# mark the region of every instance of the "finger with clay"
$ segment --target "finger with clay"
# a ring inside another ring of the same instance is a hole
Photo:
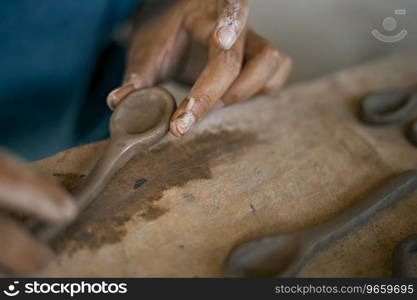
[[[214,109],[244,101],[255,95],[274,93],[283,86],[292,70],[292,60],[286,55],[281,53],[269,42],[248,26],[249,4],[247,0],[187,0],[178,1],[162,14],[145,24],[138,24],[132,38],[123,86],[110,93],[107,100],[109,106],[113,109],[130,93],[140,88],[152,86],[169,79],[179,80],[186,78],[192,81],[193,85],[188,95],[180,105],[171,120],[170,131],[174,136],[182,136],[189,132],[195,123],[207,113]],[[192,68],[193,74],[185,74]],[[201,50],[196,56],[195,48]]]

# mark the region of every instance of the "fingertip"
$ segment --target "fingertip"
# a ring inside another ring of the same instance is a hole
[[[186,134],[193,126],[197,120],[196,111],[197,105],[197,101],[192,97],[187,97],[181,104],[174,114],[171,120],[170,125],[170,130],[173,135],[177,137],[180,137]]]
[[[177,137],[180,137],[186,134],[192,128],[196,121],[196,119],[194,115],[191,111],[187,111],[182,113],[172,121],[171,120],[170,126],[170,130],[173,135]]]
[[[111,92],[109,94],[106,100],[107,102],[108,107],[112,110],[114,110],[121,102],[125,97],[137,89],[133,83],[130,83],[117,88]]]
[[[117,105],[117,99],[115,95],[117,93],[118,89],[116,89],[109,93],[106,100],[108,107],[112,110],[114,110]]]
[[[228,50],[233,46],[237,39],[237,34],[235,30],[229,26],[222,26],[216,30],[215,36],[217,42],[221,49]]]
[[[70,222],[74,220],[78,214],[78,208],[73,198],[69,195],[67,196],[62,196],[58,199],[50,199],[50,201],[44,203],[42,208],[41,206],[43,215],[38,216],[42,218],[51,223],[58,224],[65,224]]]
[[[231,48],[242,33],[245,30],[248,18],[249,12],[248,2],[245,0],[229,0],[225,1],[220,1],[219,14],[217,24],[217,28],[215,32],[215,36],[218,43],[221,48],[225,50],[229,50]]]
[[[170,131],[172,135],[176,137],[180,137],[182,136],[178,131],[174,122],[171,122],[170,125]]]

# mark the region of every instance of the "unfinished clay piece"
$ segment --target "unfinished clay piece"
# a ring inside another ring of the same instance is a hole
[[[363,99],[360,105],[360,119],[365,123],[378,126],[399,123],[406,121],[409,116],[417,109],[417,93],[413,92],[406,92],[396,91],[394,92],[387,92],[372,94]],[[415,146],[417,146],[417,122],[414,120],[408,128],[407,135],[408,140]]]
[[[408,237],[399,243],[396,247],[394,251],[393,260],[393,277],[402,278],[413,278],[417,277],[417,274],[410,263],[413,256],[417,255],[417,235],[413,235]]]
[[[170,119],[176,107],[175,99],[167,90],[157,87],[152,87],[139,90],[128,95],[113,113],[110,122],[110,142],[100,157],[95,166],[74,193],[75,198],[77,199],[80,211],[87,207],[99,194],[118,170],[122,167],[135,155],[161,140],[168,133]],[[35,235],[44,240],[47,240],[52,238],[64,228],[48,227],[38,223],[31,228]]]
[[[415,93],[395,91],[393,92],[387,92],[372,94],[363,99],[360,108],[360,117],[363,122],[372,125],[383,125],[399,123],[406,120],[409,115],[417,108],[417,94]]]
[[[412,170],[403,173],[384,184],[372,192],[365,200],[361,201],[338,216],[326,222],[307,229],[292,233],[265,237],[244,243],[232,251],[228,258],[226,263],[227,273],[238,276],[253,277],[267,277],[271,276],[290,277],[294,277],[309,259],[324,246],[340,238],[357,226],[365,222],[374,214],[378,211],[386,207],[407,196],[417,189],[417,170]]]

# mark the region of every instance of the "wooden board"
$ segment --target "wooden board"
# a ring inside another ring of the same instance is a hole
[[[80,216],[79,220],[71,230],[56,242],[58,258],[41,274],[47,276],[220,276],[225,256],[240,242],[267,234],[288,232],[317,224],[336,215],[360,199],[387,177],[416,166],[417,150],[408,144],[400,128],[368,128],[358,122],[355,115],[358,101],[369,92],[380,90],[417,86],[417,55],[402,55],[346,70],[315,81],[294,85],[272,97],[260,97],[252,101],[211,113],[186,138],[178,139],[168,136],[158,145],[138,156],[119,172],[109,186],[88,210]],[[302,272],[301,276],[325,277],[330,276],[391,276],[391,253],[395,244],[408,235],[417,232],[417,193],[374,217],[367,224],[315,256]],[[29,164],[32,168],[57,180],[71,189],[88,173],[106,142],[102,142],[68,150],[48,159]],[[179,100],[183,97],[185,91],[170,85]]]

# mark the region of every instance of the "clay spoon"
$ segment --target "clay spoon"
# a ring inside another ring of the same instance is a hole
[[[116,172],[122,167],[134,156],[141,151],[145,150],[162,139],[168,131],[170,119],[176,107],[175,99],[167,90],[157,87],[152,87],[139,90],[128,95],[112,114],[110,122],[110,139],[109,143],[90,173],[82,182],[74,193],[80,211],[86,208],[99,194],[107,185]],[[54,237],[66,227],[49,227],[39,223],[35,223],[30,226],[32,232],[41,239],[48,240]]]
[[[371,215],[382,209],[407,196],[417,189],[417,170],[411,170],[405,172],[394,178],[388,181],[369,194],[367,198],[359,202],[340,215],[331,219],[326,222],[307,229],[292,233],[265,237],[244,243],[233,250],[226,261],[226,271],[228,275],[251,277],[268,277],[272,276],[287,277],[295,277],[308,260],[324,246],[342,237],[356,227],[369,219]]]

